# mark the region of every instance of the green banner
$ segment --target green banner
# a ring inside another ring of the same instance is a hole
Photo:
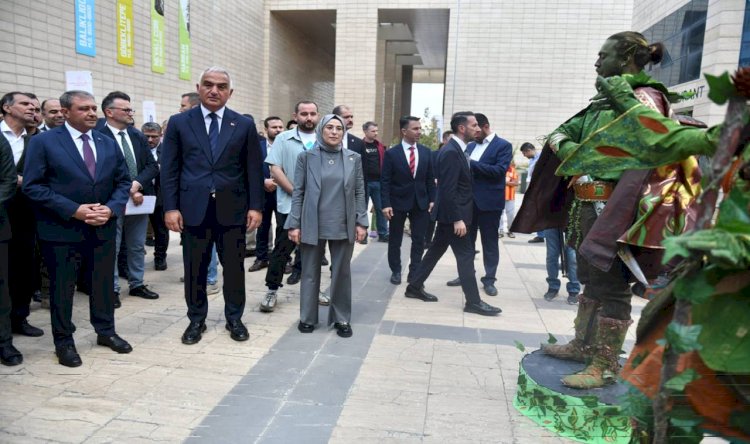
[[[190,5],[190,0],[180,0],[179,23],[178,22],[179,32],[179,79],[190,80],[191,78],[191,52],[190,29],[189,9]]]
[[[164,17],[164,0],[151,0],[152,7],[151,10],[151,68],[153,72],[160,73],[165,73],[165,41],[164,36],[165,32]]]
[[[132,0],[117,0],[116,8],[117,30],[117,57],[118,63],[132,66],[134,63],[134,56],[133,13]]]

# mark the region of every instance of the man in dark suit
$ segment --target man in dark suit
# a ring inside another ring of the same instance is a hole
[[[208,308],[206,291],[207,273],[212,248],[216,243],[219,257],[223,267],[226,328],[234,341],[246,341],[250,336],[241,320],[245,305],[245,278],[244,273],[245,229],[254,230],[261,224],[263,204],[263,180],[262,161],[257,132],[253,121],[225,107],[233,92],[230,74],[224,68],[210,67],[203,72],[196,86],[202,105],[170,117],[162,149],[161,182],[166,224],[171,231],[184,232],[183,248],[185,285],[185,293],[190,323],[182,337],[183,344],[195,344],[201,340]]]
[[[169,231],[166,226],[164,220],[163,202],[161,194],[160,183],[160,178],[158,174],[153,181],[156,198],[156,202],[154,212],[148,216],[154,231],[154,270],[161,271],[168,269],[166,259],[169,240]],[[161,153],[161,147],[162,129],[160,125],[155,122],[148,122],[142,125],[141,130],[148,144],[152,158],[159,164]]]
[[[76,269],[75,256],[81,256],[90,267],[87,271],[90,284],[90,320],[97,334],[97,344],[106,346],[119,353],[129,353],[133,348],[115,333],[113,284],[114,278],[115,244],[117,218],[123,217],[131,183],[124,157],[115,142],[93,129],[96,124],[96,104],[92,95],[82,91],[68,91],[59,98],[66,120],[65,125],[45,132],[31,140],[25,159],[23,192],[33,201],[42,256],[49,273],[52,329],[59,363],[73,368],[81,365],[81,359],[76,350],[73,335],[75,328],[71,318]]]
[[[390,281],[393,285],[401,284],[401,262],[400,253],[405,221],[409,218],[412,233],[411,240],[411,253],[407,283],[421,262],[424,251],[424,237],[435,197],[435,185],[432,161],[432,153],[430,149],[417,143],[421,135],[421,125],[419,117],[405,116],[400,119],[401,142],[385,152],[381,178],[383,214],[390,222],[389,227],[388,260],[392,273]]]
[[[8,284],[9,272],[9,243],[11,236],[11,228],[6,206],[16,193],[17,181],[17,172],[11,147],[4,137],[0,137],[0,362],[4,365],[11,366],[21,364],[23,360],[22,354],[13,346],[10,315],[11,311],[11,301]]]
[[[350,133],[350,131],[354,124],[354,116],[351,107],[342,104],[334,107],[332,113],[342,118],[346,125],[346,129],[342,141],[343,148],[349,149],[357,153],[364,159],[366,154],[364,141],[358,137]],[[368,177],[368,171],[366,166],[363,162],[363,171],[364,177]],[[369,191],[365,187],[365,202],[369,202]],[[367,244],[368,240],[366,236],[363,241],[357,241],[361,244]],[[383,238],[382,241],[387,243],[387,238]]]
[[[480,129],[474,141],[467,145],[466,152],[470,159],[470,165],[473,181],[472,185],[474,201],[472,223],[470,229],[471,243],[475,246],[478,230],[481,235],[483,258],[485,274],[481,279],[485,293],[491,296],[496,296],[498,292],[494,284],[496,280],[496,273],[499,261],[499,220],[505,205],[505,175],[512,157],[512,145],[507,141],[499,137],[491,130],[489,121],[484,114],[475,114]],[[448,286],[460,286],[460,278],[448,282]]]
[[[475,116],[470,112],[456,112],[451,119],[451,129],[454,133],[450,142],[440,149],[437,170],[437,191],[433,213],[438,223],[433,244],[428,250],[406,289],[405,296],[422,300],[426,302],[435,302],[438,298],[424,290],[424,283],[446,250],[450,246],[456,258],[462,288],[466,301],[464,311],[489,316],[497,315],[501,310],[488,304],[481,300],[478,290],[473,262],[474,258],[474,247],[468,234],[468,230],[472,223],[473,203],[471,173],[468,159],[463,151],[467,143],[472,141],[479,129]]]
[[[132,127],[134,110],[131,105],[130,98],[126,93],[115,91],[108,94],[102,101],[102,109],[106,119],[103,125],[96,129],[116,142],[124,156],[132,183],[129,192],[130,198],[136,206],[142,204],[145,196],[155,196],[155,191],[152,181],[159,173],[159,167],[150,152],[150,148],[147,141],[141,132]],[[148,221],[148,214],[139,214],[135,215],[127,215],[117,220],[116,250],[119,251],[123,239],[127,250],[126,258],[127,264],[127,279],[129,283],[129,295],[149,299],[156,299],[160,296],[144,284],[145,261],[145,244]],[[114,281],[115,301],[116,309],[120,304],[119,297],[120,289],[118,269],[122,264],[118,264],[119,256],[116,261]]]

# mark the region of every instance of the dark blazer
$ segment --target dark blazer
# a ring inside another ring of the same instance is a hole
[[[472,185],[475,204],[480,211],[503,211],[505,204],[505,175],[512,158],[512,145],[505,139],[495,136],[489,144],[478,161],[471,160],[470,165],[473,181]],[[474,141],[467,146],[466,152],[470,154],[477,145]]]
[[[32,202],[37,221],[37,232],[41,240],[64,242],[80,242],[94,237],[100,240],[114,239],[116,229],[115,216],[102,226],[94,227],[72,217],[81,204],[97,202],[108,206],[116,217],[123,217],[131,183],[126,163],[119,146],[111,139],[93,129],[92,136],[96,151],[96,179],[91,177],[77,148],[66,126],[60,126],[32,138],[27,149],[22,190]]]
[[[259,137],[259,141],[260,145],[263,171],[263,175],[264,179],[271,179],[270,167],[265,161],[268,154],[267,147],[268,146],[267,139],[263,137]],[[264,189],[266,202],[268,203],[269,200],[276,201],[276,191],[270,192],[265,191],[265,187]]]
[[[434,202],[435,196],[435,186],[432,156],[432,150],[417,143],[418,161],[415,177],[412,177],[408,161],[400,142],[385,152],[381,174],[381,196],[383,209],[390,207],[395,210],[407,212],[412,210],[415,204],[422,210],[427,210],[430,202]]]
[[[216,220],[223,225],[246,225],[247,210],[263,211],[263,160],[254,121],[225,107],[219,135],[219,153],[217,159],[213,159],[201,107],[197,106],[185,112],[171,116],[169,120],[161,154],[161,183],[164,211],[180,210],[186,225],[199,226],[205,217],[213,185],[216,193]]]
[[[11,238],[11,226],[8,215],[7,206],[16,193],[17,173],[16,166],[14,162],[12,150],[10,145],[4,137],[0,134],[0,242],[7,241]]]
[[[138,175],[131,179],[139,182],[142,186],[142,193],[145,195],[156,195],[155,187],[152,182],[159,174],[159,166],[152,156],[148,143],[144,135],[138,130],[128,125],[126,130],[132,144],[132,149],[134,153]],[[104,125],[96,128],[103,134],[110,137],[116,141],[120,137],[116,134],[107,126],[105,120]]]
[[[438,155],[437,180],[437,191],[435,201],[435,207],[432,213],[439,223],[453,223],[461,220],[468,226],[472,224],[473,204],[472,181],[470,168],[466,156],[457,142],[452,139],[440,149]]]

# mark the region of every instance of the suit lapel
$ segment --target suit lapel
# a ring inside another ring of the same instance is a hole
[[[312,175],[315,182],[320,189],[321,185],[321,159],[320,148],[314,148],[308,151],[304,151],[298,155],[308,155],[308,168],[311,172]],[[312,165],[309,164],[312,162]]]
[[[403,161],[396,162],[399,165],[401,165],[401,168],[405,171],[407,176],[410,176],[409,162],[407,158],[402,144],[398,144],[392,148],[396,150],[396,156]]]
[[[425,160],[427,159],[429,161],[430,150],[420,145],[417,145],[417,150],[419,154],[419,160],[417,166],[417,170],[415,176],[415,180],[417,176],[423,177],[426,166]]]
[[[237,115],[226,107],[225,110],[219,135],[218,148],[214,162],[217,162],[227,145],[233,134],[237,124]]]
[[[82,157],[73,141],[72,136],[63,124],[57,131],[57,136],[64,151],[66,151],[73,161],[81,170],[84,175],[91,180],[94,181],[94,180],[89,173],[88,169],[85,164]],[[97,173],[98,175],[99,168],[97,168]],[[98,165],[99,159],[98,158],[97,163]],[[97,151],[98,149],[98,143],[97,145]]]
[[[350,150],[346,149],[343,153],[344,171],[344,184],[347,184],[351,175],[353,174],[354,170],[354,153]]]
[[[198,106],[186,112],[192,113],[189,117],[190,126],[192,129],[199,145],[209,161],[210,163],[213,158],[204,119],[200,106]]]
[[[496,146],[499,141],[499,139],[496,135],[490,142],[480,158],[480,161],[485,160],[491,156]]]
[[[92,137],[95,141],[97,157],[96,158],[96,173],[97,181],[103,173],[104,168],[103,167],[105,159],[110,155],[110,151],[105,148],[105,143],[104,136],[100,133],[96,131],[92,131]]]

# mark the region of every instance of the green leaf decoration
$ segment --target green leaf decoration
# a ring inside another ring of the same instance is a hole
[[[739,429],[743,431],[747,434],[750,434],[750,411],[741,412],[735,411],[730,414],[730,425]]]
[[[728,72],[724,72],[723,74],[717,77],[709,74],[704,74],[709,87],[709,91],[708,96],[710,100],[717,104],[722,105],[731,97],[737,95],[736,89],[730,78]]]
[[[587,396],[581,396],[580,398],[583,402],[584,406],[588,407],[589,408],[594,408],[598,406],[599,404],[599,400],[597,396],[589,395]]]
[[[691,254],[687,248],[684,241],[681,240],[682,236],[677,236],[673,237],[668,237],[662,240],[662,245],[664,246],[665,250],[663,258],[662,263],[665,264],[669,263],[674,257],[678,257],[689,258]]]
[[[673,321],[670,323],[665,332],[665,338],[670,347],[674,348],[677,353],[686,353],[691,351],[700,350],[702,347],[698,340],[702,328],[701,325],[682,325]]]
[[[649,354],[650,352],[649,350],[645,350],[645,351],[636,356],[632,361],[631,364],[632,369],[636,369],[645,359]]]
[[[719,214],[716,224],[716,228],[720,228],[732,233],[740,233],[750,235],[750,215],[747,209],[750,208],[750,193],[744,192],[738,187],[734,187],[727,197],[721,202]]]
[[[713,297],[706,303],[693,307],[693,321],[704,326],[698,339],[703,347],[699,353],[706,365],[715,371],[746,374],[750,368],[750,287],[746,287],[738,293],[718,295]]]
[[[714,283],[709,282],[707,274],[704,269],[700,271],[684,277],[680,279],[675,283],[674,292],[676,298],[689,301],[693,304],[700,304],[709,299],[715,290]]]
[[[556,344],[558,341],[555,336],[554,336],[550,333],[548,333],[548,338],[547,343],[550,344]]]
[[[665,387],[670,390],[677,392],[683,392],[687,384],[700,378],[700,376],[694,369],[690,368],[682,372],[668,380],[665,384]]]
[[[568,421],[571,426],[575,427],[575,426],[578,421],[578,416],[577,412],[575,408],[572,408],[571,411],[570,415],[568,417]]]
[[[516,348],[522,352],[525,352],[526,350],[524,345],[520,342],[516,340],[514,340],[514,344]]]

